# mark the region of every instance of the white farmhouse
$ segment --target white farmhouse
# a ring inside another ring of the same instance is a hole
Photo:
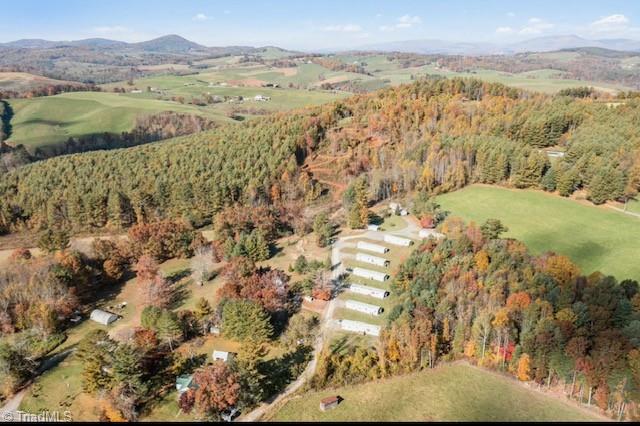
[[[371,297],[378,299],[383,299],[389,296],[389,292],[385,290],[367,286],[359,284],[351,284],[348,289],[351,293],[359,294]]]
[[[356,260],[360,262],[366,263],[382,267],[387,267],[390,262],[386,259],[372,255],[364,253],[356,253]]]
[[[379,336],[380,332],[380,326],[378,326],[362,322],[357,321],[345,320],[340,320],[339,322],[342,330],[352,332],[360,333],[366,335]]]
[[[112,313],[96,309],[91,312],[90,317],[91,320],[103,325],[109,325],[117,320],[118,320],[118,316]]]
[[[228,362],[232,360],[235,356],[235,354],[231,352],[222,351],[214,350],[212,356],[214,361],[220,360],[224,362]]]
[[[394,245],[408,247],[412,245],[413,243],[410,239],[399,237],[394,235],[386,234],[385,233],[384,240],[385,242]]]
[[[364,241],[360,241],[356,244],[358,249],[377,253],[382,254],[386,254],[389,250],[389,249],[383,246],[377,244],[369,243]]]
[[[375,281],[384,282],[390,278],[388,274],[381,272],[370,270],[362,268],[357,267],[353,269],[353,275],[362,278],[370,279]]]
[[[360,302],[353,300],[345,300],[345,308],[351,310],[363,313],[368,315],[372,315],[376,316],[381,314],[383,311],[382,307]]]

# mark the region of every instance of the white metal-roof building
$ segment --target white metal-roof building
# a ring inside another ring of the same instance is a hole
[[[390,262],[386,259],[372,255],[364,253],[356,253],[356,260],[360,262],[367,263],[378,266],[383,267],[387,267]]]
[[[370,231],[379,231],[380,227],[379,225],[371,224],[367,226],[367,229]]]
[[[363,241],[359,241],[357,244],[358,249],[377,253],[382,254],[386,254],[389,250],[389,249],[383,246],[376,244]]]
[[[348,309],[366,314],[375,316],[380,315],[383,311],[382,307],[360,302],[353,300],[345,300],[345,307]]]
[[[340,326],[342,330],[352,332],[360,333],[366,335],[379,336],[380,332],[380,326],[375,325],[357,321],[347,320],[339,320]]]
[[[384,282],[390,278],[388,274],[381,272],[370,270],[362,268],[357,267],[353,269],[353,275],[359,277],[373,280],[375,281]]]
[[[90,317],[91,320],[104,325],[109,325],[114,322],[118,320],[118,316],[112,313],[97,309],[96,309],[91,312]]]
[[[214,350],[212,356],[214,360],[214,361],[219,360],[226,362],[230,361],[234,358],[235,354],[231,352],[222,351]]]
[[[421,229],[419,232],[419,237],[422,239],[426,239],[432,237],[436,238],[440,238],[444,237],[444,235],[432,229],[428,229],[424,228],[426,229]]]
[[[383,299],[389,296],[389,292],[385,290],[367,286],[359,284],[351,284],[349,288],[350,292],[363,295],[368,296],[379,299]]]
[[[399,246],[409,247],[414,243],[409,239],[405,238],[396,236],[395,235],[385,234],[384,237],[384,241],[387,243]]]

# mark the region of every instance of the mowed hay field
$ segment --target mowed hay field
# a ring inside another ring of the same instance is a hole
[[[442,366],[432,370],[386,380],[318,392],[310,392],[294,398],[287,403],[269,420],[282,421],[595,421],[601,419],[595,415],[549,396],[526,388],[514,380],[464,364]],[[325,412],[319,410],[320,399],[335,395],[344,399],[336,409]]]
[[[624,214],[607,208],[580,204],[576,201],[537,191],[517,190],[495,187],[474,185],[458,191],[437,197],[439,202],[445,210],[468,221],[473,221],[479,225],[489,218],[498,218],[510,229],[506,236],[522,240],[535,255],[550,251],[568,256],[587,274],[597,271],[613,275],[619,280],[629,278],[640,279],[640,264],[637,260],[640,246],[640,218]]]
[[[131,130],[135,124],[135,118],[141,114],[151,114],[168,111],[200,115],[227,120],[223,115],[201,107],[151,99],[135,98],[115,93],[93,92],[76,92],[30,99],[17,99],[9,101],[15,113],[11,123],[13,130],[8,142],[14,145],[23,144],[29,149],[52,145],[65,141],[70,137],[78,137],[107,132],[118,133]]]

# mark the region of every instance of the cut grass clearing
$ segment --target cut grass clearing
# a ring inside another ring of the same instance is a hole
[[[396,378],[317,392],[309,392],[293,398],[269,419],[276,421],[597,421],[603,418],[565,402],[526,388],[512,379],[464,364],[442,366],[436,369]],[[335,409],[324,412],[319,410],[320,399],[334,395],[340,396],[343,400]]]
[[[542,192],[529,190],[514,190],[497,187],[474,185],[458,191],[438,197],[438,202],[453,215],[472,221],[479,225],[489,218],[498,218],[510,229],[506,236],[522,240],[535,255],[550,251],[568,256],[587,274],[597,271],[613,275],[619,280],[628,279],[640,279],[640,264],[637,260],[638,250],[638,235],[640,235],[640,219],[603,207],[590,206]]]

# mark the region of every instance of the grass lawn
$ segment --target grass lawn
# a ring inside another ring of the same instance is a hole
[[[534,254],[552,251],[568,256],[581,267],[582,271],[587,274],[598,270],[615,276],[620,280],[627,278],[640,279],[640,264],[637,260],[638,248],[638,235],[640,235],[640,219],[602,207],[584,205],[575,201],[536,191],[514,190],[496,187],[474,185],[456,192],[439,196],[438,200],[444,209],[448,210],[454,215],[479,224],[490,218],[500,219],[509,229],[507,236],[524,241]]]
[[[287,403],[269,420],[280,421],[592,421],[601,420],[597,416],[561,401],[526,388],[513,380],[464,364],[442,366],[434,370],[372,383],[308,393],[296,397]],[[337,408],[326,412],[319,411],[320,399],[337,394],[344,399]]]

